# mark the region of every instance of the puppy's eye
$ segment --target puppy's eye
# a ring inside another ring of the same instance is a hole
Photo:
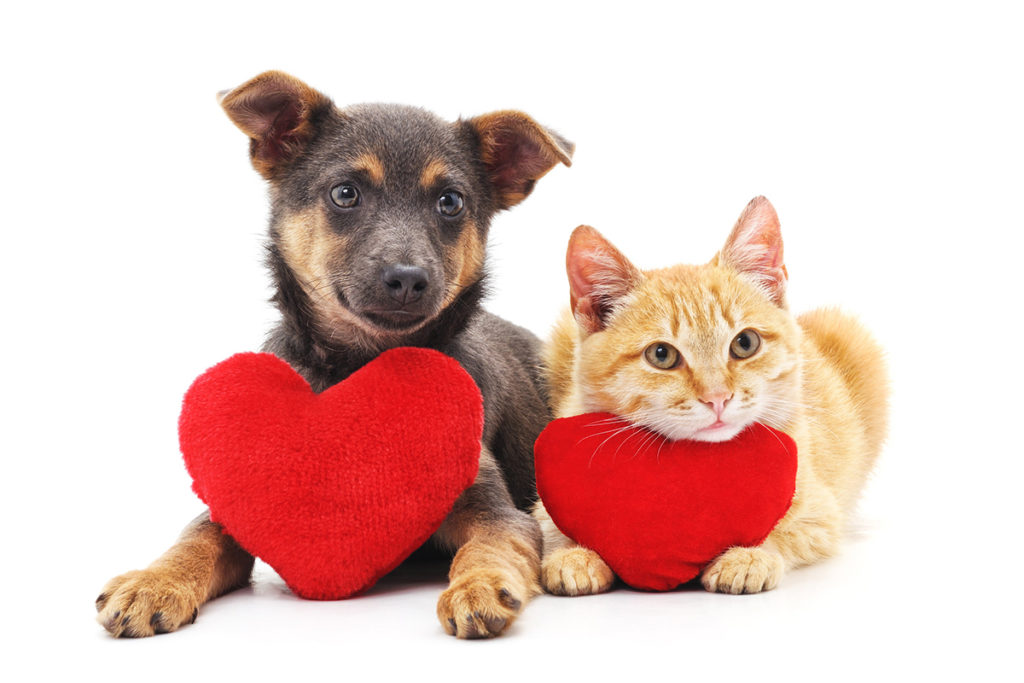
[[[464,199],[461,193],[454,190],[447,190],[439,197],[437,205],[438,211],[445,216],[453,217],[459,214],[463,210],[464,204]]]
[[[666,370],[676,367],[680,361],[680,355],[677,349],[670,345],[662,342],[656,342],[647,347],[644,352],[644,359],[651,365],[656,368]]]
[[[331,201],[340,208],[352,208],[358,205],[360,196],[358,190],[354,185],[347,183],[343,183],[333,187],[330,192]]]
[[[761,344],[761,338],[757,332],[752,329],[747,329],[738,334],[731,343],[730,348],[730,354],[737,359],[745,359],[754,355],[758,350]]]

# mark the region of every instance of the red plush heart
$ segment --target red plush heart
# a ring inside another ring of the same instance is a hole
[[[474,382],[455,360],[429,349],[405,348],[385,352],[344,381],[318,394],[285,362],[269,354],[241,353],[211,368],[194,382],[185,397],[179,425],[180,446],[197,495],[210,507],[211,517],[247,550],[272,566],[298,596],[314,599],[339,599],[364,591],[401,562],[437,529],[461,492],[473,482],[478,467],[483,421],[482,398]]]
[[[794,493],[797,464],[796,445],[788,435],[757,423],[727,442],[671,441],[608,414],[600,413],[555,420],[540,435],[535,446],[535,461],[539,494],[557,527],[578,543],[595,550],[621,579],[634,588],[669,590],[696,577],[703,568],[728,547],[760,545],[789,508]]]

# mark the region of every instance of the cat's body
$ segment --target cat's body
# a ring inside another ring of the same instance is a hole
[[[557,324],[545,354],[553,412],[558,417],[601,411],[614,413],[673,438],[725,441],[754,422],[766,423],[789,434],[797,442],[799,457],[796,491],[791,509],[759,548],[729,548],[703,572],[702,581],[707,590],[736,593],[761,591],[775,587],[785,571],[835,554],[847,518],[879,452],[886,431],[888,386],[881,350],[856,320],[829,308],[793,317],[785,307],[786,274],[777,217],[767,200],[759,197],[748,206],[722,251],[708,264],[640,272],[592,228],[579,228],[572,238],[567,258],[573,307]],[[578,546],[560,533],[541,505],[535,510],[545,535],[542,580],[549,592],[573,595],[600,592],[611,586],[613,574],[595,552]]]

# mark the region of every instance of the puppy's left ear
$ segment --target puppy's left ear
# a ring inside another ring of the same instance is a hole
[[[316,125],[320,117],[333,106],[329,98],[294,77],[279,71],[268,71],[231,90],[217,94],[219,101],[231,121],[250,138],[250,154],[253,167],[269,180],[300,155],[316,131]]]
[[[559,162],[571,167],[571,159],[575,145],[555,132],[540,125],[529,116],[519,111],[507,110],[490,113],[469,119],[466,123],[475,133],[479,141],[480,156],[494,188],[499,208],[506,209],[518,204],[530,194],[536,181],[548,172]]]

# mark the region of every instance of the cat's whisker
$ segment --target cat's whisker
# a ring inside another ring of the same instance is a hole
[[[632,425],[626,425],[616,430],[595,449],[588,463],[588,466],[592,465],[594,458],[603,446],[610,440],[627,430],[632,429]],[[613,459],[614,461],[614,454]]]
[[[585,441],[590,438],[608,435],[594,450],[589,464],[592,464],[593,459],[600,450],[611,440],[623,432],[628,430],[633,429],[634,425],[624,422],[622,425],[614,429],[602,431],[594,434],[590,434],[578,440],[577,445],[581,444]]]
[[[802,406],[799,402],[783,397],[770,396],[759,407],[758,420],[767,422],[776,429],[784,430],[792,421],[796,415],[800,414],[801,419],[837,438],[839,436],[822,421],[810,415],[808,411],[802,410]]]
[[[606,425],[619,423],[625,421],[622,417],[616,416],[605,418],[591,423],[591,425],[598,426],[602,426]]]
[[[660,432],[651,431],[641,444],[634,456],[634,458],[638,457],[642,451],[648,447],[648,445],[655,441],[660,440],[661,444],[659,447],[659,453],[661,448],[667,440]]]
[[[658,449],[656,453],[656,462],[660,464],[660,454],[666,443],[668,443],[668,439],[663,439],[659,445]]]
[[[782,446],[784,450],[788,450],[786,447],[785,443],[781,440],[777,434],[766,426],[760,423],[754,423],[759,426],[766,431]]]
[[[645,428],[641,429],[634,429],[618,446],[613,457],[617,457],[619,452],[624,445],[639,435],[647,436],[650,432]],[[637,450],[638,453],[643,447],[643,442],[641,442],[641,446]]]
[[[602,436],[610,434],[609,439],[613,437],[618,433],[633,426],[629,424],[624,424],[612,429],[602,430],[602,431],[589,434],[581,438],[576,444],[579,445],[588,439]]]

